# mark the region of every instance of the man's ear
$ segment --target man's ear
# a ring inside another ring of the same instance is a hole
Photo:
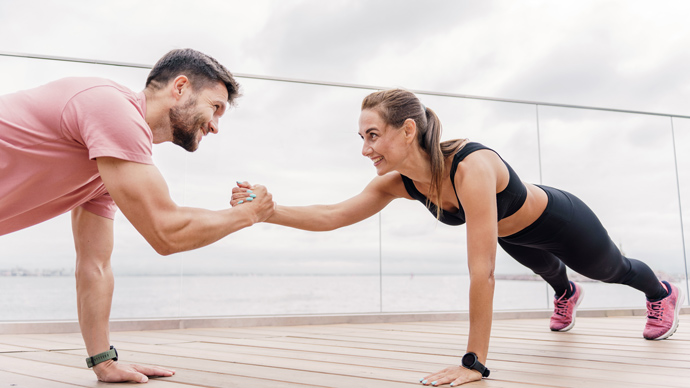
[[[179,100],[186,91],[191,87],[189,79],[184,75],[178,75],[172,82],[172,86],[171,93],[175,99]]]
[[[409,118],[408,117],[403,124],[403,126],[402,130],[403,130],[405,135],[406,141],[409,144],[417,140],[417,127],[416,123],[413,119]]]

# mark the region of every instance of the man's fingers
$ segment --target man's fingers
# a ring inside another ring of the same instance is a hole
[[[148,381],[148,377],[146,375],[130,369],[115,371],[115,373],[112,373],[101,376],[101,375],[98,376],[100,381],[107,382],[114,382],[112,383],[121,382],[125,382],[129,381],[141,383],[145,383]]]
[[[151,376],[168,377],[174,375],[175,371],[170,369],[154,366],[135,365],[131,365],[132,368],[138,372],[147,376]]]

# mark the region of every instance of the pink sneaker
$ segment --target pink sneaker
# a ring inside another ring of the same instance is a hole
[[[577,308],[582,300],[585,291],[576,283],[571,281],[570,283],[574,291],[570,298],[565,298],[565,293],[559,298],[554,300],[554,312],[550,320],[550,329],[553,331],[560,331],[564,332],[569,330],[575,325],[575,317]]]
[[[662,284],[670,294],[660,301],[654,302],[646,301],[647,311],[647,322],[643,334],[644,338],[650,340],[660,340],[668,338],[675,333],[679,322],[679,312],[682,306],[684,299],[684,295],[681,289],[663,280]]]

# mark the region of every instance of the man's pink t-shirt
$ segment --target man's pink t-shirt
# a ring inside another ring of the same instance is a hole
[[[80,206],[95,214],[112,219],[116,211],[116,206],[106,189],[99,175],[96,158],[111,157],[144,164],[152,164],[152,131],[145,121],[146,105],[145,96],[108,80],[96,78],[66,78],[35,88],[0,97],[0,236],[42,222]]]

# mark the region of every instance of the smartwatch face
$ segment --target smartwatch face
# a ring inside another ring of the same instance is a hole
[[[464,355],[462,359],[462,365],[468,368],[472,366],[475,362],[477,358],[476,357],[474,354],[468,353]]]

